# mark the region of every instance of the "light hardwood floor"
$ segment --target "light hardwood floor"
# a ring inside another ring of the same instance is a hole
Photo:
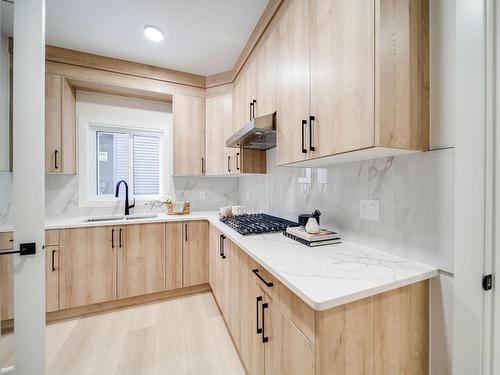
[[[49,325],[46,330],[48,375],[112,375],[209,374],[225,374],[236,375],[245,373],[211,293],[201,293],[166,301]],[[12,335],[2,337],[1,341],[0,362],[5,366],[13,361]]]

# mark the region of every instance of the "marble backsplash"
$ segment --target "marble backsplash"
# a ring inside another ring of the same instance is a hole
[[[237,204],[238,198],[238,179],[229,177],[225,178],[203,177],[173,177],[174,199],[181,201],[187,200],[191,202],[191,211],[218,210],[220,206]],[[123,210],[123,200],[113,207],[79,207],[79,176],[63,175],[45,175],[45,182],[46,192],[45,213],[46,217],[104,215],[122,214]],[[11,207],[12,195],[12,173],[0,172],[0,225],[12,225],[14,219]],[[138,203],[133,212],[151,212],[151,210],[142,203]],[[154,209],[159,212],[166,209]]]
[[[324,168],[275,168],[275,150],[268,151],[268,175],[246,176],[239,179],[239,202],[254,212],[267,212],[296,221],[298,213],[308,213],[317,208],[322,212],[321,221],[322,227],[337,229],[344,239],[436,266],[449,272],[453,272],[454,149],[411,154],[404,156],[343,164]],[[366,199],[380,200],[380,222],[360,220],[360,201]]]

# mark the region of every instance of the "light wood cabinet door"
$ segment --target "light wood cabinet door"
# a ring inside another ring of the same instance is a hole
[[[226,147],[226,140],[233,134],[232,129],[232,94],[228,93],[223,95],[206,98],[206,138],[205,142],[206,158],[206,175],[226,175],[235,170],[234,166],[235,162],[232,157],[233,149]]]
[[[207,283],[208,281],[208,223],[205,221],[187,221],[183,223],[183,235],[184,239],[183,250],[183,286],[185,287]]]
[[[174,175],[203,175],[205,172],[205,98],[199,97],[180,95],[174,95],[173,100],[174,147]]]
[[[152,223],[148,224],[128,225],[117,228],[118,233],[117,264],[118,277],[117,286],[117,298],[124,298],[158,292],[165,290],[165,225],[162,223]]]
[[[64,77],[46,72],[45,80],[45,171],[49,173],[55,173],[76,174],[76,100],[75,91]]]
[[[249,115],[249,105],[247,101],[247,87],[247,77],[242,73],[236,78],[236,79],[233,85],[233,100],[232,104],[233,110],[232,116],[233,120],[232,125],[232,134],[233,134],[242,128],[245,124]]]
[[[228,310],[228,317],[227,322],[234,341],[238,350],[240,349],[241,333],[240,320],[241,298],[240,286],[241,282],[241,268],[239,255],[241,251],[238,246],[229,239],[225,239],[223,253],[227,257],[224,259],[227,277],[228,298],[229,303]]]
[[[214,295],[220,308],[224,315],[225,307],[224,295],[222,292],[222,263],[221,246],[222,236],[221,232],[217,230],[214,226],[210,225],[209,230],[209,282]]]
[[[62,77],[58,75],[46,73],[45,78],[45,171],[52,173],[60,173],[62,170],[61,160],[62,150],[61,146],[62,142],[61,112],[62,98]]]
[[[311,51],[311,114],[314,115],[314,120],[309,119],[308,132],[313,135],[307,145],[308,157],[320,157],[373,146],[375,141],[374,110],[375,93],[374,82],[374,39],[374,2],[370,0],[312,0]]]
[[[181,288],[183,283],[183,227],[182,222],[174,222],[172,223],[165,223],[166,262],[165,271],[166,286],[165,287],[166,290]]]
[[[108,301],[116,299],[116,252],[118,248],[117,227],[103,226],[88,228],[66,229],[60,231],[60,275],[59,294],[60,308],[62,309]]]
[[[256,64],[256,95],[255,112],[256,116],[261,116],[270,114],[276,111],[276,86],[277,82],[276,77],[276,66],[277,62],[276,57],[276,29],[273,29],[270,34],[265,36],[265,39],[259,49],[255,58]]]
[[[310,375],[315,375],[315,348],[293,323],[289,320],[273,301],[266,294],[262,312],[263,329],[262,337],[268,341],[264,343],[265,351],[265,374]]]
[[[253,119],[256,115],[255,108],[255,103],[257,99],[257,62],[254,56],[250,56],[250,59],[247,64],[244,68],[243,74],[246,80],[245,107],[248,108],[247,114],[245,115],[244,122],[242,126]]]
[[[310,0],[291,0],[283,4],[282,15],[277,26],[277,139],[276,156],[278,165],[300,161],[307,158],[307,151],[304,147],[308,141],[306,128],[309,115],[310,79]]]
[[[45,250],[45,278],[46,300],[46,311],[50,312],[59,310],[59,272],[60,268],[59,259],[59,246],[46,246],[44,252]]]
[[[264,297],[264,293],[261,289],[248,274],[245,269],[241,268],[240,273],[240,283],[239,287],[240,291],[240,354],[248,374],[251,375],[260,375],[264,374],[265,359],[264,356],[264,346],[262,342],[261,331],[262,325],[261,314],[261,310]]]
[[[13,312],[14,298],[13,294],[14,290],[13,269],[13,255],[4,255],[0,257],[0,320],[4,320],[13,319]],[[2,235],[0,232],[0,236]]]

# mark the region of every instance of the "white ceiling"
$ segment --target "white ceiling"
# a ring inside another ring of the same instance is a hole
[[[48,44],[183,71],[204,75],[209,75],[226,71],[232,68],[269,0],[83,0],[46,0],[46,40]],[[158,44],[145,39],[143,31],[144,25],[155,25],[165,33],[165,39]]]

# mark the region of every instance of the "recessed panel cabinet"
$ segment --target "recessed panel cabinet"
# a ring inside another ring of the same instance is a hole
[[[65,77],[56,74],[46,73],[45,78],[45,169],[47,173],[77,174],[76,159],[76,97],[75,90],[71,86]]]
[[[205,153],[205,97],[199,97],[176,94],[173,98],[173,114],[174,136],[174,160],[173,165],[174,171],[174,175],[204,175],[206,164]]]
[[[204,220],[202,221],[185,221],[183,224],[183,238],[184,242],[183,247],[183,287],[187,287],[207,283],[209,279],[208,254],[208,222]]]
[[[314,165],[303,161],[329,157],[355,151],[365,150],[365,155],[377,156],[377,152],[401,153],[405,150],[427,150],[429,145],[429,49],[428,30],[429,16],[428,1],[423,0],[394,2],[387,0],[291,0],[284,3],[277,22],[277,164]]]

